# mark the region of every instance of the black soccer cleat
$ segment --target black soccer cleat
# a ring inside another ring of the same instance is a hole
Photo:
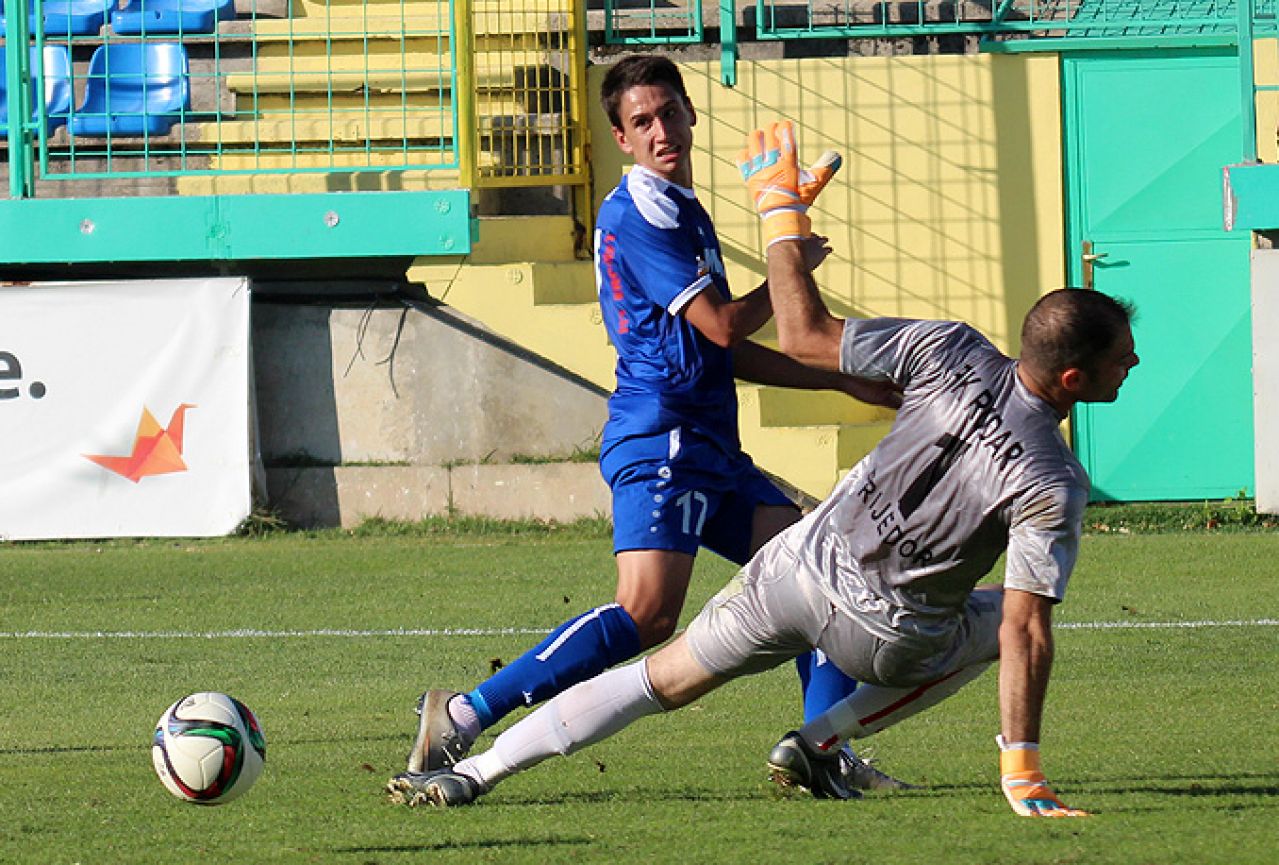
[[[807,745],[796,731],[790,731],[770,751],[768,760],[770,779],[783,788],[796,788],[810,792],[814,797],[846,800],[861,798],[860,791],[849,788],[845,780],[841,749],[828,753],[821,753]]]
[[[391,801],[397,804],[404,804],[411,807],[426,806],[446,808],[471,804],[486,791],[479,782],[469,776],[446,769],[425,772],[407,772],[396,776],[389,781],[386,788]]]

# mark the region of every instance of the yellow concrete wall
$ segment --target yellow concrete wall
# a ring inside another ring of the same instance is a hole
[[[763,279],[757,221],[747,202],[734,161],[747,131],[781,116],[796,123],[802,156],[812,159],[829,147],[845,153],[845,168],[814,207],[814,229],[831,237],[836,253],[819,271],[818,283],[836,315],[888,315],[961,319],[975,324],[1004,350],[1015,351],[1020,318],[1039,293],[1062,286],[1065,274],[1058,61],[1056,56],[953,55],[798,59],[739,63],[736,88],[720,85],[718,62],[681,65],[699,121],[695,131],[694,174],[700,197],[716,222],[735,293],[742,293]],[[593,103],[591,117],[596,205],[618,180],[627,162],[613,143],[603,111]],[[590,92],[596,95],[606,67],[591,68]]]
[[[1279,157],[1279,91],[1262,91],[1257,94],[1256,103],[1257,156],[1264,162],[1275,162]],[[1254,43],[1254,80],[1258,85],[1274,86],[1279,85],[1279,39],[1258,39]]]

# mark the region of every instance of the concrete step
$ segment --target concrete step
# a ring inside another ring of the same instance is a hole
[[[575,224],[570,216],[499,216],[480,218],[479,239],[468,261],[474,264],[497,264],[509,261],[536,261],[546,263],[564,263],[577,261],[575,249]],[[589,298],[577,297],[578,302],[594,302],[594,287]]]
[[[311,151],[225,150],[210,158],[210,164],[219,170],[230,171],[282,171],[323,168],[344,169],[367,169],[374,171],[400,169],[407,165],[414,165],[439,179],[439,184],[431,188],[456,188],[460,178],[457,169],[451,166],[445,154],[428,152],[408,154],[412,161],[403,153],[387,152],[365,152],[354,148],[348,151]]]
[[[268,42],[261,45],[252,68],[262,80],[288,73],[296,74],[329,75],[337,73],[382,74],[405,74],[424,84],[434,82],[439,86],[451,86],[453,71],[447,64],[448,52],[442,53],[438,41],[431,39],[381,39],[365,43],[360,40],[331,42],[318,38],[294,44]],[[557,59],[542,50],[527,51],[477,52],[473,59],[475,87],[481,90],[515,86],[523,70],[551,67]],[[227,78],[253,77],[251,73]]]
[[[743,447],[761,468],[782,478],[802,491],[818,499],[827,495],[843,474],[873,448],[892,426],[890,422],[863,424],[839,424],[785,427],[763,426],[758,423],[757,405],[744,400],[739,406],[739,424]]]
[[[489,329],[606,390],[613,389],[615,357],[594,302],[594,271],[590,261],[511,261],[501,264],[473,264],[461,269],[452,262],[418,258],[406,273],[410,281],[423,283],[430,294],[464,314],[483,322]],[[481,227],[481,237],[477,250],[488,244]]]
[[[390,80],[375,81],[353,80],[353,78],[330,81],[331,88],[321,107],[342,114],[365,110],[383,113],[390,111],[424,112],[452,112],[451,96],[436,89],[404,90],[394,89]],[[299,107],[298,94],[287,90],[269,89],[239,94],[235,106],[240,118],[262,117],[290,113]],[[309,107],[316,107],[309,92],[305,97]],[[516,106],[512,103],[509,110],[515,110]]]
[[[611,508],[609,492],[594,463],[547,463],[543,464],[434,466],[358,466],[275,468],[267,469],[268,502],[290,525],[301,528],[354,527],[371,518],[411,521],[450,514],[508,519],[535,519],[563,522],[609,515]]]
[[[842,394],[826,391],[810,391],[753,385],[739,388],[739,400],[745,391],[753,390],[756,395],[749,397],[759,403],[758,422],[765,427],[843,424],[849,425],[891,423],[897,414],[893,410],[865,404]]]
[[[313,15],[275,20],[259,19],[254,30],[258,42],[296,41],[310,39],[331,40],[399,39],[425,37],[435,38],[441,49],[446,48],[451,31],[451,20],[449,14],[422,13],[390,14],[370,3],[368,15],[357,9],[336,11],[331,14]],[[479,52],[491,47],[508,49],[545,47],[547,34],[560,32],[563,28],[554,26],[562,20],[561,16],[516,10],[502,15],[480,15],[475,17],[475,47]]]
[[[314,171],[302,173],[195,175],[181,176],[176,179],[176,192],[181,195],[224,195],[247,194],[316,193],[343,191],[381,191],[454,189],[458,187],[458,177],[455,169],[424,170],[352,172],[336,171],[332,172]]]
[[[379,117],[372,112],[326,113],[318,117],[300,109],[290,117],[267,119],[250,119],[219,123],[202,123],[197,128],[198,140],[205,144],[219,143],[231,147],[264,143],[295,142],[299,143],[336,142],[339,146],[344,143],[423,141],[441,142],[453,136],[452,117],[433,113],[407,115],[400,111],[383,111]],[[409,160],[440,161],[452,159],[451,148],[448,152],[407,153]],[[399,155],[402,165],[406,155]]]

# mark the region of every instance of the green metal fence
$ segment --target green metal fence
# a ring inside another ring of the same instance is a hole
[[[49,87],[46,47],[66,51],[70,59],[63,84],[72,94],[71,104],[53,108],[37,98],[32,123],[21,133],[22,107],[9,117],[11,152],[26,139],[34,144],[39,181],[98,181],[128,178],[187,178],[203,175],[335,174],[458,168],[455,39],[452,5],[447,0],[345,4],[305,0],[269,7],[261,0],[250,0],[233,21],[221,21],[210,33],[177,33],[122,35],[109,20],[94,33],[79,35],[36,27],[30,70],[23,70],[21,52],[8,51],[11,92],[27,93],[18,79],[24,75]],[[155,62],[132,80],[118,58],[136,50],[148,57],[161,49],[179,50],[186,60],[175,82]],[[125,84],[142,91],[147,103],[164,88],[185,88],[187,99],[139,106],[124,94]],[[8,21],[23,24],[25,0],[8,0]],[[31,177],[16,185],[11,172],[10,194],[30,194]],[[12,23],[6,44],[19,44]],[[153,183],[161,191],[179,191]]]
[[[218,22],[211,32],[121,34],[110,21],[81,36],[41,26],[31,34],[32,55],[8,50],[8,91],[20,95],[6,119],[12,197],[31,196],[36,182],[85,181],[147,180],[138,191],[165,193],[207,191],[321,191],[341,189],[424,188],[436,185],[585,183],[585,7],[576,0],[456,0],[241,0],[236,19]],[[156,60],[144,74],[130,79],[119,58],[127,51],[180,50],[185,65],[176,81],[166,79]],[[40,12],[38,0],[6,0],[7,47],[28,41],[16,26]],[[123,78],[149,98],[181,86],[188,98],[138,109],[114,88]],[[43,97],[25,105],[31,80],[42,92],[58,85],[73,94],[69,105],[51,106]],[[70,58],[64,74],[48,66],[46,48]],[[238,175],[257,177],[254,182],[227,180]],[[105,101],[94,102],[93,92],[105,91]]]
[[[1207,39],[1210,45],[1233,39],[1238,17],[1235,3],[1215,0],[988,0],[808,0],[798,3],[757,0],[739,10],[741,19],[757,40],[842,39],[884,39],[961,34],[1020,40],[1076,38],[1144,41],[1174,39],[1190,42]],[[629,0],[605,0],[605,37],[610,44],[638,44],[703,42],[701,0],[678,0],[672,3],[637,5]],[[721,32],[735,26],[739,9],[729,2],[720,7],[718,20]],[[1257,3],[1257,15],[1262,19],[1274,6],[1274,0]]]
[[[620,0],[605,0],[605,41],[610,44],[657,45],[696,44],[705,40],[702,0],[675,0],[671,2]]]

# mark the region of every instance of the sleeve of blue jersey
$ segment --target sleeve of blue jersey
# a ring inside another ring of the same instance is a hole
[[[633,212],[617,233],[617,251],[624,268],[635,280],[639,289],[655,304],[667,310],[684,291],[699,279],[702,266],[697,249],[688,235],[679,228],[663,229],[652,225]]]

